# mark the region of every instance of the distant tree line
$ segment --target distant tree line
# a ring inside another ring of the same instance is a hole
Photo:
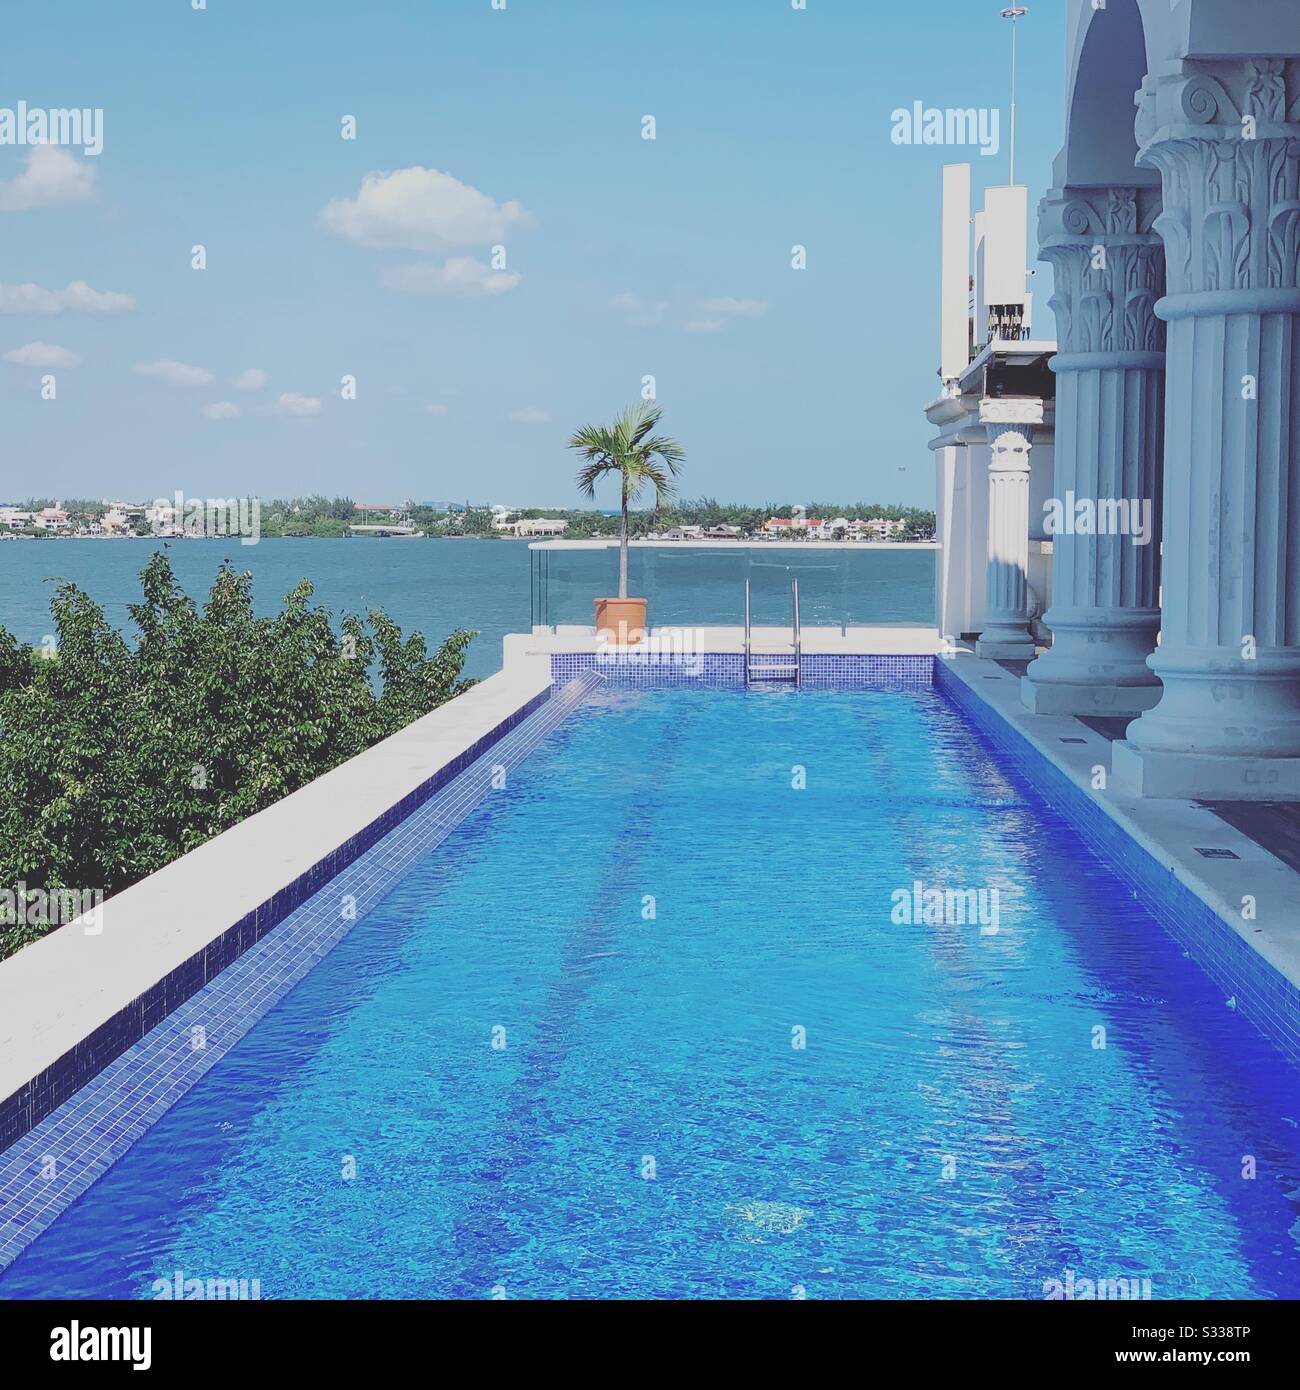
[[[318,537],[342,537],[347,535],[347,526],[355,520],[353,499],[349,497],[327,497],[322,494],[299,498],[263,500],[261,510],[261,528],[263,536]]]
[[[757,537],[771,517],[791,519],[796,511],[790,504],[755,506],[723,503],[711,498],[672,501],[661,509],[629,512],[630,535],[639,538],[674,527],[693,525],[708,527],[726,525],[738,528],[743,537]],[[937,521],[933,510],[896,505],[809,502],[801,511],[807,518],[861,520],[892,518],[905,522],[902,539],[932,539]],[[473,506],[449,512],[426,507],[413,508],[413,520],[429,534],[488,537],[501,534],[492,529],[492,512],[485,506]],[[510,514],[519,519],[553,518],[567,520],[566,538],[578,539],[619,535],[619,516],[591,510],[573,509],[544,510],[532,508]]]
[[[758,507],[703,498],[694,500],[673,500],[660,510],[636,510],[629,512],[629,532],[635,539],[678,526],[734,526],[743,538],[757,537],[770,517],[791,519],[795,510],[790,504],[772,504]],[[351,497],[304,496],[261,501],[261,533],[264,537],[341,538],[349,534],[348,527],[361,519]],[[503,533],[492,526],[493,515],[489,505],[467,504],[449,509],[421,503],[393,511],[409,515],[412,523],[430,537],[502,538]],[[904,521],[903,540],[933,539],[936,522],[934,511],[900,505],[808,502],[801,510],[808,518],[862,520],[892,518]],[[510,513],[513,519],[555,518],[567,521],[566,538],[577,539],[618,536],[620,517],[595,510],[526,508]],[[97,519],[104,514],[104,504],[83,499],[66,499],[62,505],[75,518]],[[20,505],[34,511],[57,504],[54,499],[34,498]],[[383,514],[371,514],[366,521],[384,520]],[[138,529],[145,534],[150,529],[144,523]]]

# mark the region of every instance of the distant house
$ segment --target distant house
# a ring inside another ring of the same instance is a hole
[[[741,534],[741,528],[725,524],[720,524],[703,530],[702,536],[707,539],[728,540],[737,539]]]
[[[770,535],[789,535],[795,533],[810,533],[817,538],[821,538],[822,532],[827,523],[819,518],[809,518],[805,516],[797,516],[789,519],[773,517],[764,524],[764,531]]]
[[[764,523],[763,531],[770,539],[797,534],[809,540],[820,541],[842,540],[857,541],[884,541],[896,539],[906,529],[906,522],[896,518],[877,518],[869,520],[851,519],[842,516],[831,519],[796,517],[788,519],[773,517]]]
[[[535,518],[537,519],[526,519],[515,522],[512,529],[515,536],[523,538],[532,537],[556,536],[561,535],[567,530],[568,522],[562,519]]]
[[[16,528],[30,528],[33,523],[33,514],[29,511],[12,506],[0,506],[0,525]]]
[[[353,503],[353,512],[369,516],[377,516],[392,517],[398,522],[406,522],[410,520],[408,504],[383,504]]]
[[[70,518],[67,512],[57,508],[47,507],[32,516],[30,524],[38,529],[50,531],[66,530],[70,528]]]
[[[697,525],[671,527],[660,535],[660,539],[670,541],[680,541],[699,540],[703,534],[703,528]]]

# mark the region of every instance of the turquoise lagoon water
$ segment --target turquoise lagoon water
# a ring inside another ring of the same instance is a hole
[[[188,594],[202,600],[223,557],[253,573],[258,611],[274,611],[290,588],[305,576],[316,585],[316,600],[336,613],[382,607],[403,627],[439,641],[458,626],[480,632],[467,657],[466,674],[482,678],[500,668],[502,636],[528,630],[531,621],[529,548],[523,542],[489,540],[266,539],[251,547],[224,541],[186,541],[169,546],[173,567]],[[797,550],[733,546],[709,550],[672,546],[632,550],[631,590],[651,598],[651,620],[663,624],[738,624],[742,621],[744,576],[754,578],[755,621],[789,623],[789,577],[801,577],[805,623],[934,623],[934,554],[928,550],[825,550],[813,544]],[[138,574],[156,545],[145,541],[62,540],[0,543],[0,624],[35,646],[50,630],[49,604],[56,578],[74,581],[100,603],[112,623],[129,630],[127,605],[140,599]],[[550,622],[592,623],[592,598],[617,589],[617,551],[551,551]]]
[[[1006,776],[938,693],[623,692],[595,698],[352,931],[337,949],[0,1278],[0,1296],[149,1296],[156,1278],[257,1278],[263,1297],[1042,1297],[1053,1280],[1149,1279],[1152,1298],[1300,1295],[1300,1100],[1295,1076],[1057,815]],[[999,930],[895,922],[894,893],[924,885],[999,890]]]

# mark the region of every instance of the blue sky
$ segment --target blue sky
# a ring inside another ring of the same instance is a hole
[[[613,416],[653,374],[669,428],[687,447],[682,493],[742,501],[861,500],[933,505],[933,475],[921,405],[936,393],[940,165],[969,158],[978,190],[1005,180],[1009,28],[988,0],[889,5],[869,0],[627,0],[409,0],[211,0],[197,13],[188,0],[60,1],[11,14],[0,59],[0,107],[103,107],[104,153],[29,169],[30,148],[0,148],[0,496],[347,493],[361,500],[472,498],[518,505],[575,504],[574,465],[563,444],[575,425]],[[1062,136],[1063,0],[1042,0],[1021,25],[1019,172],[1038,201]],[[892,144],[890,112],[919,100],[930,106],[1004,107],[1002,153]],[[808,270],[790,269],[793,245],[808,247]],[[1050,330],[1040,273],[1037,329]],[[340,399],[344,374],[357,377],[357,399]],[[506,246],[506,270],[491,269],[491,246]],[[207,270],[191,269],[193,245],[206,246]],[[57,399],[40,399],[45,373],[56,376]],[[357,139],[340,138],[343,116],[356,117]],[[645,114],[656,117],[656,140],[641,138]]]

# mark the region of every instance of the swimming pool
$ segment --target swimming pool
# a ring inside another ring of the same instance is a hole
[[[1048,805],[1008,777],[936,690],[757,692],[610,689],[591,698],[108,1172],[0,1277],[0,1297],[149,1297],[176,1277],[256,1281],[262,1297],[1044,1297],[1054,1286],[1106,1279],[1155,1298],[1300,1296],[1300,1101],[1296,1076]],[[934,887],[976,893],[976,921],[908,919]]]

